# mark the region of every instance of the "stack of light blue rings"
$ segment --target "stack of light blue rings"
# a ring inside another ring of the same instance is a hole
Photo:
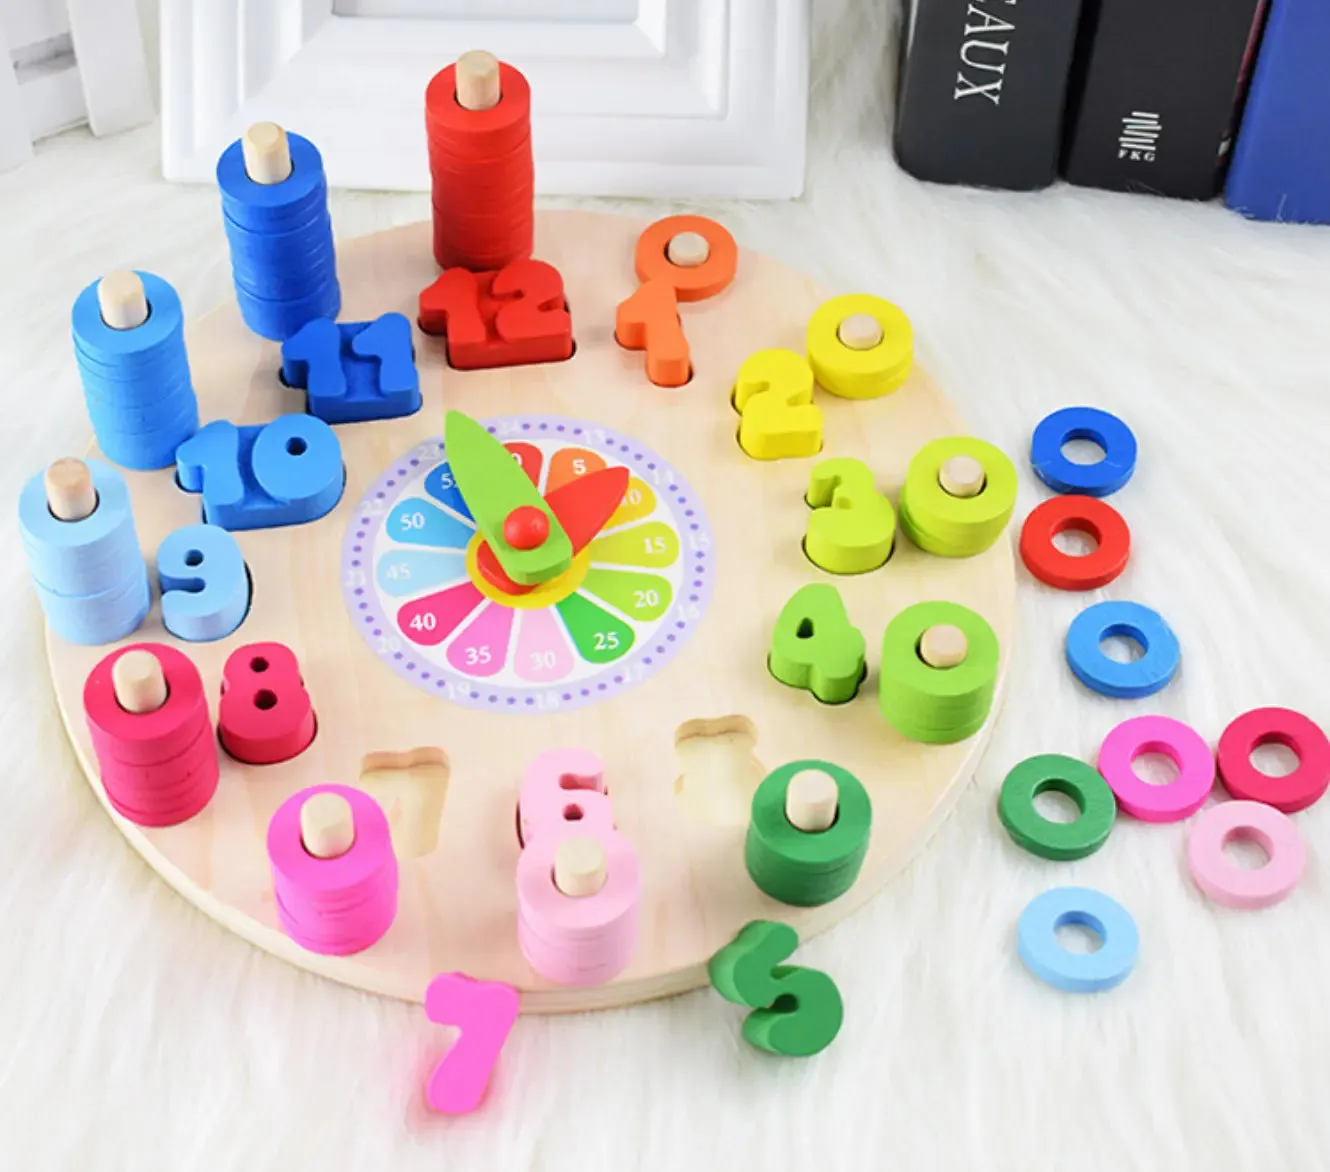
[[[283,182],[265,185],[254,182],[246,172],[241,141],[230,144],[217,164],[217,178],[222,198],[224,224],[230,247],[234,285],[240,310],[247,325],[260,336],[279,342],[295,334],[312,319],[337,317],[341,306],[330,217],[327,204],[327,183],[320,154],[311,142],[292,133],[287,136],[293,170]]]
[[[176,448],[198,429],[198,409],[184,341],[182,308],[178,295],[168,282],[149,273],[139,272],[149,309],[146,321],[131,329],[116,329],[104,323],[98,298],[98,282],[91,283],[76,299],[72,313],[73,342],[88,411],[101,452],[117,465],[136,470],[154,470],[174,465]]]
[[[98,503],[92,514],[76,522],[57,519],[48,506],[43,475],[38,474],[25,485],[19,501],[20,534],[36,592],[52,632],[68,642],[83,645],[99,645],[118,641],[135,631],[147,616],[151,602],[147,568],[138,543],[127,486],[119,471],[104,463],[88,460]]]

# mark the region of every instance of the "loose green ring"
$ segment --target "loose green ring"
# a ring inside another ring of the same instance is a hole
[[[1065,861],[1083,858],[1097,851],[1106,840],[1113,826],[1117,811],[1117,800],[1105,779],[1092,767],[1083,761],[1060,754],[1046,754],[1029,758],[1013,768],[1004,781],[998,800],[999,817],[1014,842],[1031,853],[1047,859]],[[1046,791],[1060,792],[1073,800],[1081,813],[1071,823],[1054,823],[1040,815],[1034,805],[1035,797]]]

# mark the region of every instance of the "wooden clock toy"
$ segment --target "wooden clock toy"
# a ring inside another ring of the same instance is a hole
[[[473,53],[432,80],[425,99],[434,220],[335,243],[317,146],[271,125],[254,126],[220,158],[217,175],[237,298],[189,323],[166,280],[128,270],[93,281],[73,305],[73,342],[96,440],[87,458],[62,460],[34,476],[19,501],[22,538],[47,623],[50,670],[69,734],[94,791],[127,841],[186,899],[258,947],[340,982],[406,1000],[477,998],[491,1008],[498,1045],[515,1015],[615,1007],[706,985],[753,1006],[752,1039],[792,1053],[817,1048],[747,993],[735,948],[781,957],[864,903],[927,841],[969,777],[992,724],[1011,650],[1015,577],[1006,529],[1016,494],[1011,461],[965,431],[953,406],[917,363],[907,316],[875,294],[823,295],[806,276],[740,246],[718,222],[684,214],[648,224],[599,212],[534,211],[528,86],[520,71]]]

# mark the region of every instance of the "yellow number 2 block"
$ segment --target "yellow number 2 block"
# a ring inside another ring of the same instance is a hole
[[[733,393],[733,406],[740,412],[739,443],[747,455],[760,460],[805,457],[817,454],[822,448],[823,424],[821,410],[812,404],[814,377],[812,369],[803,356],[787,349],[767,349],[756,352],[744,361],[737,375]]]
[[[895,304],[867,294],[851,294],[834,298],[821,305],[810,317],[806,333],[806,351],[818,385],[830,393],[849,399],[868,399],[888,394],[902,385],[911,373],[913,358],[913,338],[911,322]]]
[[[840,457],[821,461],[812,468],[806,501],[814,510],[809,516],[805,540],[805,553],[817,565],[830,573],[844,575],[872,571],[886,562],[894,546],[895,516],[891,502],[877,491],[871,471],[863,462],[852,458]]]

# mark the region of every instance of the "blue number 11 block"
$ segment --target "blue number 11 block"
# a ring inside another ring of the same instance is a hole
[[[204,522],[232,531],[274,527],[312,522],[330,512],[340,500],[346,478],[340,443],[329,424],[308,415],[285,415],[265,425],[238,427],[228,421],[213,421],[177,449],[177,482],[185,491],[202,494]]]
[[[415,365],[410,321],[401,313],[388,313],[371,322],[335,323],[325,318],[312,320],[282,344],[282,380],[289,386],[306,390],[309,413],[331,424],[359,422],[410,415],[422,407],[418,373]]]

